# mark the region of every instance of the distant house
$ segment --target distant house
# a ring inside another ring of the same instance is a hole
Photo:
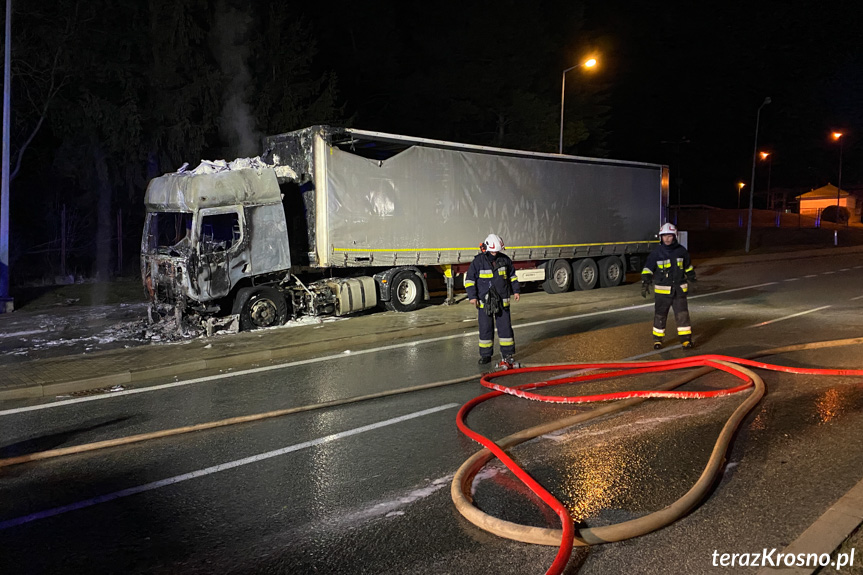
[[[823,209],[829,206],[835,206],[837,203],[837,187],[829,183],[821,188],[814,189],[798,196],[800,214],[814,217],[818,216]],[[842,190],[839,194],[838,204],[842,207],[846,207],[851,215],[852,219],[856,216],[859,222],[860,210],[858,199],[853,195],[849,194],[846,190]]]

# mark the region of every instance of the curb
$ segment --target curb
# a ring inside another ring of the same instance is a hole
[[[800,536],[783,550],[782,554],[815,554],[819,555],[826,554],[831,555],[863,521],[863,480],[861,480],[834,504],[820,517],[805,530]],[[756,575],[770,575],[774,574],[789,575],[810,575],[820,570],[821,566],[810,567],[762,567]]]
[[[827,256],[837,256],[858,253],[863,253],[863,246],[848,246],[844,247],[832,247],[798,251],[781,252],[757,255],[751,255],[722,257],[705,259],[693,258],[694,263],[700,265],[727,265],[798,259]]]
[[[326,351],[342,347],[346,341],[362,344],[388,333],[393,333],[393,329],[385,329],[360,335],[348,335],[323,340],[288,344],[255,351],[247,351],[210,358],[169,363],[156,367],[145,367],[139,370],[125,370],[95,377],[48,383],[36,383],[0,389],[0,401],[27,399],[34,399],[91,390],[118,385],[126,385],[158,378],[200,371],[230,368],[242,365],[282,360],[298,356],[298,351],[314,346],[319,350]],[[458,333],[454,322],[446,323],[442,322],[413,328],[399,329],[400,339],[418,336],[428,332]]]
[[[208,358],[202,358],[135,369],[127,369],[108,374],[59,382],[33,383],[15,386],[0,387],[0,401],[27,399],[32,399],[92,390],[117,385],[126,385],[158,378],[200,371],[244,366],[248,364],[296,358],[311,347],[316,351],[330,351],[343,348],[348,341],[351,347],[377,341],[387,334],[393,334],[393,340],[402,340],[425,335],[469,334],[477,331],[476,324],[465,324],[463,316],[414,327],[409,326],[395,327],[390,325],[378,326],[375,330],[304,342],[292,342],[257,350],[250,350]],[[589,313],[596,310],[596,302],[578,302],[559,305],[537,301],[527,317],[518,318],[519,323],[551,318],[570,313]],[[627,292],[607,301],[625,302],[631,300],[631,294]],[[69,356],[69,361],[76,361],[76,356]],[[95,352],[90,358],[98,357]],[[101,353],[111,354],[113,350]]]

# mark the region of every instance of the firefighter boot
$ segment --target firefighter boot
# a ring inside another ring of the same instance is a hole
[[[657,340],[655,342],[654,340],[653,348],[656,350],[658,350],[662,348],[662,342]]]
[[[484,365],[490,363],[492,358],[489,356],[481,356],[477,363],[480,365]]]
[[[690,341],[689,339],[683,341],[682,344],[683,349],[688,349],[686,350],[692,349],[694,348],[694,344],[691,339]]]

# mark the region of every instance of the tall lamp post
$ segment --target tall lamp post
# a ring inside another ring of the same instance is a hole
[[[590,68],[596,65],[597,61],[593,58],[575,66],[563,70],[562,75],[561,107],[560,120],[559,152],[559,154],[562,154],[563,140],[564,116],[565,86],[565,81],[566,73],[577,68],[582,67]]]
[[[758,131],[759,127],[761,109],[766,105],[771,103],[771,97],[766,97],[758,109],[756,117],[756,122],[753,155],[750,189],[748,216],[747,231],[745,247],[745,252],[748,253],[750,249],[750,245],[752,218],[754,195],[755,169],[756,164],[757,152]]]
[[[773,209],[773,205],[774,203],[771,194],[771,184],[772,162],[772,154],[768,152],[760,152],[760,156],[762,160],[768,161],[768,172],[767,191],[768,205],[770,209]]]
[[[737,208],[739,211],[740,207],[740,200],[742,188],[746,186],[744,182],[738,182],[738,197]]]
[[[839,141],[840,145],[839,164],[838,182],[837,191],[836,219],[836,223],[839,224],[839,215],[840,201],[841,189],[842,167],[843,133],[838,132],[834,132],[832,135],[834,139]]]
[[[0,313],[12,311],[12,301],[9,295],[9,195],[10,185],[9,173],[10,153],[11,75],[11,34],[12,0],[6,0],[5,41],[4,68],[3,110],[2,143],[2,175],[0,185]]]

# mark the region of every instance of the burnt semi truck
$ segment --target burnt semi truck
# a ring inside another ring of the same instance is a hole
[[[203,163],[194,170],[185,169],[152,179],[145,194],[146,215],[141,248],[142,280],[153,307],[172,307],[176,313],[210,318],[232,316],[243,330],[275,326],[302,315],[344,315],[378,306],[406,313],[430,298],[430,285],[446,286],[448,304],[454,302],[454,290],[489,232],[502,236],[521,282],[537,281],[549,294],[620,285],[628,269],[640,270],[644,257],[657,242],[656,232],[665,220],[669,178],[667,166],[511,150],[327,126],[316,126],[266,138],[261,158]]]

